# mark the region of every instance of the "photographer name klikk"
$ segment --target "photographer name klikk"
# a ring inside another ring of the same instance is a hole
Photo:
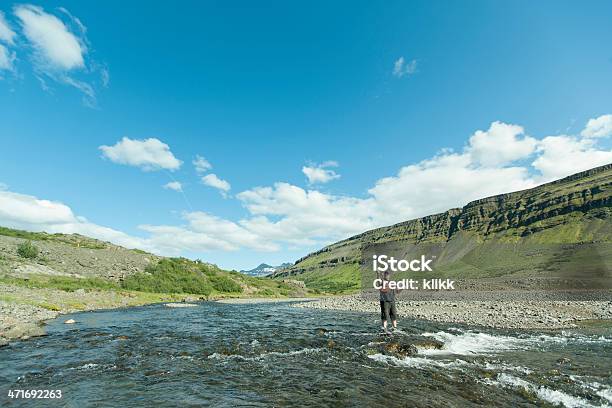
[[[433,272],[432,266],[433,258],[427,258],[424,254],[418,259],[407,260],[405,259],[397,259],[392,256],[382,255],[373,255],[372,270],[377,274],[377,278],[373,282],[373,287],[378,290],[455,290],[455,281],[447,278],[445,279],[440,278],[418,279],[406,278],[398,280],[392,280],[391,275],[395,272],[405,272],[409,271],[416,272]]]

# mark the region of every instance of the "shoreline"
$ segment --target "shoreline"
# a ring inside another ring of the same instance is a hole
[[[88,290],[80,289],[70,292],[57,289],[43,288],[29,288],[21,286],[0,283],[0,347],[6,346],[12,342],[46,335],[44,327],[47,321],[72,313],[106,310],[157,304],[182,304],[187,305],[191,302],[212,301],[231,304],[246,304],[292,302],[306,302],[317,298],[242,298],[226,297],[222,295],[210,297],[206,299],[196,295],[182,294],[166,294],[126,291],[100,290]]]
[[[446,300],[397,300],[399,319],[414,319],[502,329],[562,329],[578,327],[580,322],[595,321],[612,321],[612,300],[510,300],[472,299],[465,297],[460,299]],[[12,285],[0,284],[0,347],[7,345],[11,342],[46,335],[44,327],[47,321],[71,313],[122,308],[165,303],[199,302],[205,299],[190,295],[145,293],[124,291],[86,291],[81,289],[71,292],[54,289],[29,288]],[[292,303],[291,307],[336,311],[349,311],[372,314],[378,317],[380,312],[378,300],[363,299],[360,294],[305,298],[264,298],[214,297],[205,300],[228,304]]]
[[[0,284],[0,347],[5,346],[12,342],[46,335],[44,327],[47,321],[72,313],[140,306],[159,303],[183,301],[187,296],[167,294],[159,294],[139,292],[105,290],[89,290],[79,289],[71,292],[47,288],[30,288],[14,285]]]
[[[488,300],[405,300],[397,299],[398,318],[402,319],[416,319],[436,322],[453,323],[500,329],[563,329],[579,327],[579,322],[594,321],[612,321],[612,301],[606,300]],[[297,303],[294,307],[324,310],[349,311],[373,314],[380,317],[380,306],[378,300],[365,299],[360,295],[346,295],[335,297],[323,298],[309,302]]]

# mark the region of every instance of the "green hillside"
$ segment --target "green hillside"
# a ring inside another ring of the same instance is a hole
[[[436,256],[436,278],[445,276],[466,279],[513,277],[520,278],[588,278],[609,282],[612,256],[612,163],[527,190],[485,198],[472,202],[461,208],[365,232],[328,246],[297,261],[294,265],[275,274],[276,278],[292,277],[304,281],[309,288],[339,293],[359,290],[361,283],[359,263],[364,252],[382,245],[408,257],[427,254]]]
[[[248,276],[234,271],[223,270],[215,265],[198,260],[194,261],[183,258],[165,258],[139,250],[130,249],[76,234],[50,234],[43,232],[28,232],[0,226],[0,283],[36,289],[56,289],[71,292],[81,289],[92,291],[125,291],[147,293],[192,295],[196,298],[237,297],[270,297],[303,296],[308,293],[301,284]]]

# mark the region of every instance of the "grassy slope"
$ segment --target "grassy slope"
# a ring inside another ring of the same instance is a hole
[[[33,266],[49,266],[42,253],[33,259],[21,258],[12,253],[0,253],[0,283],[35,289],[56,289],[65,292],[73,292],[79,289],[90,291],[115,291],[121,293],[128,293],[132,297],[140,298],[144,302],[149,298],[153,300],[161,298],[155,294],[162,295],[175,294],[183,296],[193,295],[205,298],[234,297],[272,297],[305,296],[309,292],[296,285],[275,280],[247,276],[234,271],[225,271],[212,264],[180,258],[162,258],[147,266],[144,271],[129,274],[121,281],[100,277],[83,275],[75,271],[79,276],[53,276],[42,274],[34,274],[22,275],[12,270],[17,266],[29,264]],[[96,253],[111,248],[111,244],[78,235],[35,233],[0,227],[0,235],[21,239],[36,246],[38,241],[53,241],[59,243],[63,249],[74,248],[72,253],[79,254],[79,249],[86,248]],[[33,303],[50,304],[53,310],[53,303],[33,299]],[[151,255],[143,251],[131,250],[146,257]]]
[[[76,247],[95,249],[99,249],[106,248],[109,244],[95,239],[79,235],[80,234],[62,234],[58,233],[54,234],[50,234],[45,232],[34,232],[18,230],[0,226],[0,235],[8,236],[33,241],[51,241],[64,243]]]

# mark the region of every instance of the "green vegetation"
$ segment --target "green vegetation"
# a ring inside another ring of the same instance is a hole
[[[180,300],[184,294],[197,295],[207,297],[230,297],[239,296],[274,297],[303,296],[307,294],[304,289],[284,282],[262,278],[250,277],[234,271],[230,272],[224,271],[213,265],[181,258],[164,258],[157,263],[146,268],[145,272],[131,275],[127,277],[120,283],[105,279],[93,277],[83,278],[66,276],[32,275],[25,277],[17,277],[0,274],[0,284],[14,285],[35,289],[55,289],[69,292],[73,292],[79,289],[84,289],[88,292],[97,291],[113,291],[118,294],[131,292],[130,297],[137,298],[140,305],[150,298],[152,302],[171,297]],[[79,301],[62,305],[71,309],[81,310],[86,307]],[[46,307],[39,302],[39,306]]]
[[[107,245],[101,242],[83,241],[78,241],[75,243],[71,242],[69,243],[73,245],[81,248],[92,249],[103,249],[107,248]]]
[[[358,264],[345,264],[328,270],[328,273],[322,274],[315,271],[310,271],[299,275],[296,278],[304,281],[307,287],[314,290],[319,293],[343,294],[357,292],[361,286],[361,279]]]
[[[37,257],[39,252],[38,248],[32,244],[33,243],[29,240],[20,244],[17,249],[17,253],[22,257],[28,259],[33,259]]]
[[[213,288],[215,290],[218,292],[235,293],[242,293],[242,287],[236,282],[227,276],[220,275],[209,272],[208,271],[207,276],[210,281]]]
[[[48,239],[49,235],[45,233],[31,232],[13,229],[4,227],[0,227],[0,235],[8,236],[17,238],[21,238],[29,240],[44,240]]]
[[[91,249],[102,249],[107,248],[108,244],[97,240],[76,234],[62,234],[58,233],[54,234],[50,234],[45,232],[32,232],[13,229],[5,227],[0,227],[0,235],[24,239],[32,241],[51,241],[64,243],[76,247]]]
[[[119,285],[111,281],[98,278],[78,278],[58,276],[36,275],[26,278],[19,278],[7,276],[0,278],[0,283],[10,284],[22,286],[30,288],[49,288],[72,292],[79,289],[98,290],[118,290],[122,288]]]
[[[60,306],[59,306],[55,304],[44,302],[42,302],[37,305],[48,310],[55,311],[59,311],[61,310]]]
[[[293,295],[298,291],[296,287],[283,282],[269,279],[252,277],[234,271],[230,272],[224,271],[215,266],[197,261],[193,261],[183,258],[167,258],[160,260],[157,264],[148,266],[144,272],[128,276],[121,284],[124,289],[144,292],[159,293],[180,293],[200,295],[207,297],[215,295],[233,296],[245,294],[246,289],[249,296],[269,296],[280,297]]]
[[[160,293],[182,293],[203,295],[208,296],[213,292],[214,288],[209,275],[216,275],[215,271],[210,270],[208,266],[187,260],[183,258],[170,258],[160,260],[157,264],[148,266],[144,273],[138,273],[126,277],[122,284],[125,289],[147,292]]]

